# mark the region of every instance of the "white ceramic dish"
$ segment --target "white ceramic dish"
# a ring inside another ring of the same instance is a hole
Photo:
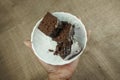
[[[40,59],[46,63],[53,65],[62,65],[70,63],[79,57],[83,52],[86,46],[87,40],[87,35],[85,27],[81,21],[80,19],[79,19],[75,16],[69,13],[63,12],[53,12],[55,13],[51,13],[59,19],[59,20],[66,21],[74,25],[75,25],[75,34],[76,38],[83,49],[78,55],[73,58],[69,60],[64,60],[58,55],[54,55],[47,50],[52,48],[53,50],[54,48],[52,45],[56,46],[57,44],[54,42],[52,42],[54,41],[48,42],[48,40],[44,39],[43,35],[44,37],[44,35],[38,28],[39,25],[42,19],[39,20],[34,27],[34,28],[31,35],[32,48],[36,56]]]

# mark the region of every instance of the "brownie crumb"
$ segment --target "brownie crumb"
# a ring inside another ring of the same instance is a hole
[[[54,52],[54,50],[50,49],[49,50],[50,52]]]

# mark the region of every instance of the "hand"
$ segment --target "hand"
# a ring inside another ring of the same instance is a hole
[[[48,77],[50,77],[47,79],[52,80],[71,80],[69,79],[73,76],[72,75],[74,72],[78,64],[79,60],[80,59],[77,59],[74,61],[72,63],[60,66],[56,66],[48,64],[44,62],[39,59],[40,62],[45,69],[48,73]],[[25,42],[24,40],[24,44],[32,50],[32,48],[30,40],[26,40]],[[87,35],[88,37],[88,41],[89,39],[89,35],[90,37],[91,30],[89,30]]]
[[[79,60],[79,59],[76,60],[72,62],[72,63],[60,66],[56,66],[48,64],[47,64],[44,62],[40,60],[40,62],[45,69],[48,73],[49,80],[69,80],[74,72],[78,64]],[[24,40],[24,44],[32,50],[32,48],[30,40],[26,40],[25,42]]]

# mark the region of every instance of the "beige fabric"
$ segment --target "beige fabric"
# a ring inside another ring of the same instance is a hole
[[[24,46],[23,42],[26,38],[28,39],[30,38],[30,34],[35,23],[48,11],[52,12],[57,11],[64,11],[69,12],[81,18],[81,19],[85,25],[87,30],[91,29],[92,31],[91,36],[87,45],[87,47],[85,51],[81,57],[80,58],[79,66],[78,66],[76,71],[72,79],[75,80],[119,80],[120,78],[120,0],[0,0],[0,80],[44,80],[48,77],[45,71],[42,67],[39,62],[36,58],[32,53],[31,50]]]

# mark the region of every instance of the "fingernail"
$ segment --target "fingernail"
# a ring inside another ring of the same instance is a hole
[[[24,44],[28,47],[30,47],[31,43],[30,40],[26,40],[25,42],[24,40]]]
[[[28,43],[27,40],[26,42],[25,40],[24,43],[27,47]]]

